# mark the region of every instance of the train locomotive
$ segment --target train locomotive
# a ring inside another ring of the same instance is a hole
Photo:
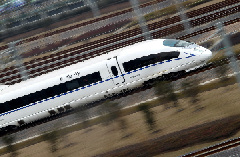
[[[34,121],[54,115],[58,113],[62,112],[100,100],[112,95],[141,86],[145,82],[163,75],[164,74],[175,73],[192,70],[204,64],[213,56],[211,51],[193,43],[180,40],[170,39],[154,39],[137,43],[108,53],[85,61],[77,63],[55,71],[11,85],[0,85],[0,131],[7,131],[22,125],[30,123]]]

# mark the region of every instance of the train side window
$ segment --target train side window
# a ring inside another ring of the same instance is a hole
[[[25,106],[29,104],[28,97],[28,95],[24,95],[22,98],[23,107],[24,106]]]
[[[34,102],[33,98],[34,100],[33,96],[34,98],[33,93],[30,93],[28,96],[29,103],[33,103]]]
[[[18,107],[18,103],[17,99],[11,99],[13,100],[9,101],[9,109],[12,110],[16,108],[17,105]]]
[[[53,87],[50,87],[46,89],[46,90],[48,97],[53,97],[54,96],[54,92]]]
[[[80,87],[83,87],[84,85],[84,81],[83,77],[81,77],[77,79],[78,82]]]
[[[6,103],[0,103],[0,114],[6,112],[7,111],[5,107],[6,105]]]
[[[53,92],[54,95],[52,96],[57,95],[58,95],[62,93],[66,93],[68,90],[66,86],[66,83],[61,83],[61,84],[53,86],[54,87],[50,87],[53,89],[50,89],[54,91],[54,94]]]
[[[136,63],[136,61],[135,60],[131,60],[127,62],[122,63],[124,64],[123,65],[125,72],[129,72],[135,68],[132,67],[135,67]]]
[[[135,70],[142,67],[147,66],[151,64],[158,63],[156,62],[161,62],[165,60],[168,60],[174,58],[178,58],[178,57],[180,53],[181,52],[175,51],[171,51],[173,52],[162,52],[157,54],[153,54],[139,58],[126,62],[123,63],[123,65],[125,72],[129,72],[133,70]]]
[[[95,82],[102,81],[102,78],[99,71],[94,73]]]
[[[44,89],[40,91],[41,95],[43,99],[46,99],[50,96],[47,95],[47,91],[48,90]]]
[[[35,102],[38,101],[42,100],[43,99],[40,91],[36,91],[38,92],[32,93],[34,94]]]
[[[5,112],[10,111],[9,102],[4,102],[6,103],[0,104],[1,105],[0,109],[1,107],[0,112],[0,113],[4,113]]]
[[[118,75],[118,71],[116,67],[117,66],[113,66],[112,65],[111,70],[114,76],[117,76]]]
[[[10,106],[9,101],[7,102],[5,102],[5,107],[4,105],[5,109],[5,113],[7,111],[10,111]]]
[[[146,65],[147,61],[142,57],[143,58],[138,58],[134,60],[132,60],[128,62],[124,62],[123,65],[125,72],[129,72],[136,69],[140,68]]]
[[[152,53],[151,55],[145,56],[140,58],[139,61],[140,62],[138,67],[136,68],[139,68],[152,64],[156,63],[155,62],[155,57]]]
[[[160,62],[165,60],[169,60],[173,58],[178,58],[178,57],[180,54],[181,53],[177,51],[173,51],[171,52],[164,52],[157,54],[155,58],[156,58],[156,62]]]
[[[79,84],[77,80],[71,80],[73,81],[66,82],[66,86],[68,90],[72,90],[78,88],[79,88]]]
[[[29,94],[28,97],[28,98],[30,102],[30,103],[34,103],[34,102],[42,100],[42,97],[40,92],[38,90],[37,92]]]
[[[22,97],[15,99],[12,100],[8,102],[2,103],[0,105],[0,113],[3,113],[9,111],[13,109],[18,109],[16,108],[22,107],[40,100],[45,99],[49,97],[52,97],[61,93],[64,93],[68,91],[66,90],[70,90],[78,88],[81,86],[83,86],[97,82],[102,80],[101,75],[100,77],[100,72],[95,72],[91,74],[89,74],[87,75],[77,79],[75,79],[66,83],[64,83],[47,88],[40,91],[34,92],[36,93],[31,93]]]
[[[82,86],[85,86],[89,84],[90,84],[90,80],[88,79],[92,79],[88,76],[90,75],[87,75],[83,77],[83,83],[84,85]]]
[[[59,91],[58,86],[56,85],[52,87],[50,87],[46,89],[48,97],[52,97],[56,95],[60,94]]]
[[[15,99],[17,100],[17,104],[16,102],[14,109],[21,107],[24,105],[23,102],[22,97]]]
[[[95,72],[93,73],[88,75],[88,84],[91,84],[102,80],[101,75],[100,77],[100,72],[98,71],[99,72]]]
[[[91,74],[89,74],[85,76],[83,76],[77,79],[78,83],[79,83],[79,87],[82,87],[96,82],[101,81],[102,81],[102,79],[100,75],[100,74],[99,70],[98,72],[95,72]]]
[[[53,88],[51,90],[54,92],[52,94],[53,96],[61,94],[60,93],[58,87],[58,85],[56,85],[50,88]]]
[[[66,83],[62,83],[58,85],[59,94],[64,93],[68,92],[67,91],[67,88],[65,84]]]

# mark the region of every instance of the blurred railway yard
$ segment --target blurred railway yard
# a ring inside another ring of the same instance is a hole
[[[138,88],[106,99],[88,104],[77,109],[73,109],[55,114],[47,118],[23,125],[16,130],[0,135],[0,157],[17,156],[21,157],[32,156],[58,156],[85,157],[94,156],[98,157],[155,156],[163,157],[182,156],[186,157],[195,156],[239,156],[240,134],[240,84],[239,80],[240,40],[240,0],[234,0],[101,0],[23,0],[12,4],[8,1],[0,2],[0,85],[11,86],[22,82],[80,62],[83,62],[121,48],[150,39],[175,39],[193,42],[212,51],[213,56],[206,64],[177,76],[165,75]]]

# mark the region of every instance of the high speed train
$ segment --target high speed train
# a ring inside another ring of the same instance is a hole
[[[132,89],[142,85],[145,82],[163,75],[163,74],[176,73],[189,70],[194,69],[206,63],[212,56],[212,52],[196,44],[180,40],[170,39],[155,39],[141,42],[108,53],[61,69],[9,86],[5,85],[0,86],[0,129],[6,131],[31,122],[80,106],[85,105],[123,91]]]

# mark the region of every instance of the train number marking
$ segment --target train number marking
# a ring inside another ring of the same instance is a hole
[[[66,77],[67,80],[73,78],[73,76],[80,76],[80,72],[76,72],[73,74],[68,74]],[[63,81],[65,79],[62,77],[60,77],[60,81]]]
[[[140,76],[140,74],[133,76],[129,77],[131,78],[134,78]]]

